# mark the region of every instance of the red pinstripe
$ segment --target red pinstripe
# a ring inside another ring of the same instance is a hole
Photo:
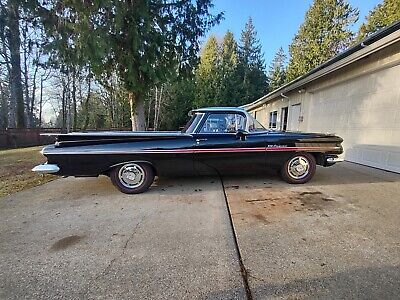
[[[336,147],[257,147],[253,148],[226,148],[204,149],[176,149],[166,150],[162,149],[142,150],[137,152],[154,153],[224,153],[228,152],[232,153],[241,152],[253,152],[286,151],[284,152],[291,151],[323,151],[334,150]]]

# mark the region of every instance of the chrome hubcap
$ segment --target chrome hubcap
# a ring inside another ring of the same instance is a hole
[[[134,163],[130,163],[125,165],[121,167],[118,173],[118,178],[122,185],[128,188],[135,188],[139,186],[144,182],[145,178],[145,172],[143,168],[139,165]]]
[[[291,159],[288,164],[288,172],[291,177],[295,179],[302,179],[308,175],[310,167],[309,161],[305,157],[301,156],[296,156]]]

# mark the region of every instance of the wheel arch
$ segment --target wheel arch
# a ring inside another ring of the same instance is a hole
[[[321,152],[305,152],[312,155],[313,157],[314,155],[315,160],[317,165],[324,165],[325,161],[325,153]]]

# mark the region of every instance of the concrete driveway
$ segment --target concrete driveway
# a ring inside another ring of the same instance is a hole
[[[207,178],[161,180],[145,194],[128,196],[116,191],[107,178],[61,179],[0,200],[0,298],[65,298],[196,299],[347,298],[400,298],[400,264],[400,176],[348,163],[330,168],[319,168],[313,181],[305,185],[289,185],[272,176],[256,177]]]
[[[400,299],[400,175],[381,171],[349,163],[344,163],[330,168],[319,168],[313,181],[305,185],[288,185],[275,178],[228,178],[224,180],[226,192],[233,218],[239,246],[248,274],[249,285],[254,299],[269,299],[273,298],[294,299]]]
[[[85,179],[66,178],[55,181],[0,200],[0,299],[76,298],[189,299],[196,298],[243,299],[245,295],[232,232],[221,183],[217,178],[191,180],[181,179],[160,182],[147,193],[140,195],[125,195],[116,191],[106,177]]]

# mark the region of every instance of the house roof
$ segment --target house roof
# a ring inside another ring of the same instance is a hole
[[[272,100],[283,94],[299,88],[313,81],[355,62],[368,55],[392,44],[400,40],[400,20],[391,25],[381,29],[363,40],[359,43],[351,47],[301,76],[275,90],[251,103],[242,106],[242,108],[249,110],[250,109],[256,108],[263,104]]]

